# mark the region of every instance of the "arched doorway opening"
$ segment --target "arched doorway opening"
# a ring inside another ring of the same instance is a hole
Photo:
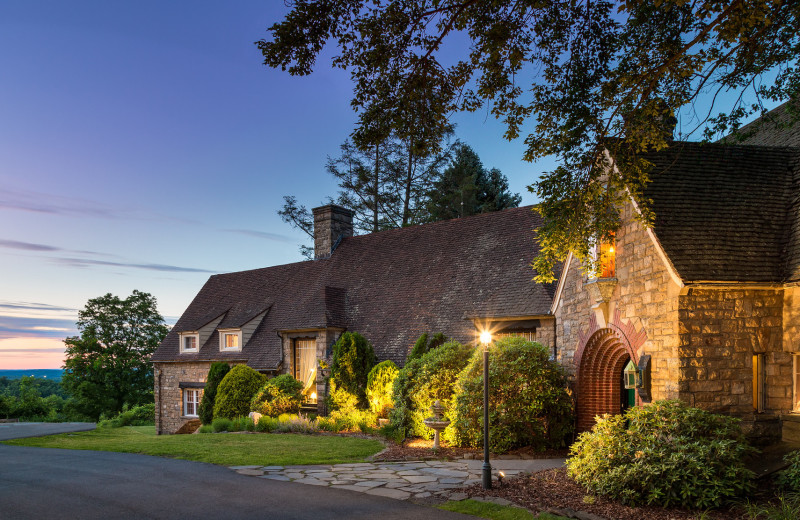
[[[604,414],[619,414],[629,407],[636,404],[635,390],[624,389],[623,372],[626,365],[632,358],[636,364],[635,355],[611,329],[600,329],[595,332],[587,342],[578,360],[577,381],[577,428],[579,432],[587,431],[594,425],[596,416]]]

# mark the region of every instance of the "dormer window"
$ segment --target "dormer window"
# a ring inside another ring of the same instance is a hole
[[[226,329],[224,330],[220,330],[220,351],[241,351],[242,336],[241,329]]]
[[[185,332],[180,334],[180,353],[197,353],[199,348],[199,333],[195,332]]]

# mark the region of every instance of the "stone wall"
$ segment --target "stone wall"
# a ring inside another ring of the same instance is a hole
[[[156,412],[156,434],[171,434],[176,432],[186,423],[195,418],[183,416],[183,396],[179,384],[183,382],[205,383],[211,362],[190,362],[188,363],[154,363],[155,394]]]
[[[555,335],[555,319],[540,319],[540,326],[536,330],[536,341],[547,347],[553,353],[554,344],[556,344]]]
[[[558,360],[570,371],[576,371],[575,356],[597,330],[612,327],[617,335],[643,337],[643,343],[632,337],[622,337],[621,342],[636,345],[636,357],[646,354],[651,355],[652,399],[676,398],[678,394],[679,365],[678,356],[678,296],[681,288],[674,279],[646,228],[633,218],[635,210],[631,203],[622,211],[623,223],[616,236],[615,246],[617,283],[605,313],[599,308],[594,310],[586,287],[587,279],[578,261],[573,259],[565,276],[560,305],[556,311],[558,338]]]
[[[752,356],[757,353],[765,353],[765,412],[774,414],[787,411],[791,408],[792,386],[791,376],[792,366],[791,354],[783,350],[783,289],[742,290],[728,289],[691,289],[680,297],[680,342],[681,372],[680,397],[690,405],[747,418],[754,412]]]

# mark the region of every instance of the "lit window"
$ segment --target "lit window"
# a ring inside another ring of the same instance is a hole
[[[792,410],[795,412],[800,412],[800,354],[793,354],[793,401]]]
[[[180,336],[180,353],[187,353],[198,352],[199,334],[195,333],[182,333]]]
[[[609,242],[600,244],[599,249],[599,269],[600,278],[613,278],[616,276],[615,267],[615,257],[616,251],[614,238]]]
[[[237,351],[241,350],[241,330],[225,330],[220,332],[220,351]]]
[[[752,360],[753,370],[753,407],[755,412],[763,412],[765,408],[765,356],[763,353],[753,354]]]
[[[316,349],[316,338],[303,338],[295,340],[294,351],[294,377],[304,384],[302,392],[308,402],[312,403],[316,403],[316,370],[317,366]]]
[[[184,389],[184,397],[183,404],[184,416],[197,417],[199,408],[200,400],[201,390],[197,389]]]

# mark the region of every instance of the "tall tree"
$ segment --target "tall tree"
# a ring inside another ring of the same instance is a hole
[[[429,217],[431,221],[455,218],[505,209],[518,206],[521,201],[521,196],[510,192],[507,178],[497,169],[486,170],[477,154],[468,145],[457,142],[454,148],[453,157],[448,166],[434,184],[429,197],[428,207]]]
[[[647,183],[650,164],[640,158],[643,151],[667,147],[674,133],[667,123],[683,107],[701,100],[712,100],[712,108],[695,105],[697,117],[681,130],[682,138],[691,134],[692,125],[706,128],[706,138],[735,129],[746,116],[763,109],[761,101],[800,98],[800,30],[800,2],[767,0],[665,0],[661,1],[561,0],[542,2],[455,0],[412,0],[404,2],[369,0],[327,1],[296,0],[285,20],[270,27],[270,38],[257,42],[267,66],[288,70],[293,76],[310,74],[322,49],[329,43],[338,47],[332,65],[349,71],[354,81],[353,107],[359,110],[358,129],[375,127],[396,130],[403,139],[417,123],[409,114],[424,114],[424,125],[435,130],[443,127],[454,111],[473,111],[485,106],[506,125],[505,138],[518,138],[523,124],[530,121],[533,131],[526,138],[525,160],[532,161],[553,154],[561,164],[529,187],[543,200],[537,208],[546,220],[538,232],[541,253],[535,262],[537,280],[552,280],[554,264],[571,250],[589,264],[592,241],[609,238],[620,222],[618,207],[630,196],[637,202],[645,225],[653,221],[643,189]],[[715,116],[713,105],[719,92],[734,92],[734,101]],[[459,45],[464,51],[453,60],[452,49]],[[746,90],[756,102],[746,101]],[[425,112],[417,109],[424,99]]]
[[[79,312],[77,326],[81,336],[70,337],[65,340],[66,348],[65,373],[62,379],[62,385],[76,400],[80,412],[94,418],[99,417],[101,413],[115,413],[120,411],[125,403],[131,406],[153,402],[153,373],[149,358],[169,331],[162,316],[157,311],[156,299],[150,294],[134,290],[132,294],[123,300],[109,293],[103,296],[89,300],[84,309]]]

